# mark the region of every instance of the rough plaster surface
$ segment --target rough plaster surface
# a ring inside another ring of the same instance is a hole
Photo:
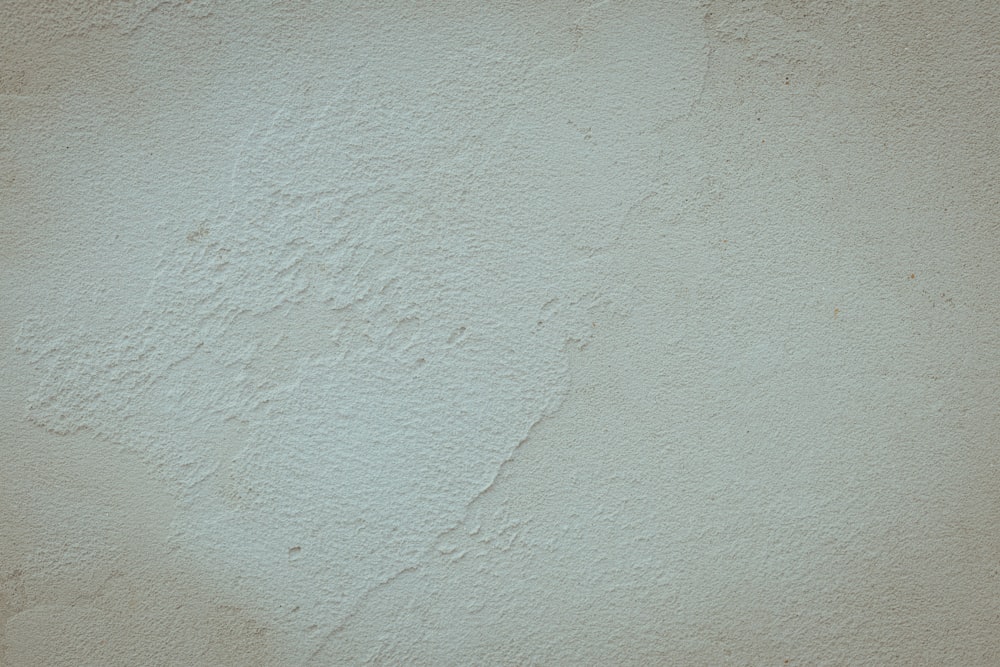
[[[1000,463],[998,245],[998,5],[987,1],[590,3],[25,2],[0,2],[0,344],[0,665],[438,664],[1000,665]]]

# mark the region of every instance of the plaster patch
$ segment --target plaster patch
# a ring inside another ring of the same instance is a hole
[[[649,151],[646,131],[688,111],[699,86],[699,40],[683,23],[663,22],[684,44],[662,43],[640,14],[610,13],[606,24],[591,17],[569,52],[554,56],[525,37],[507,53],[465,49],[465,41],[481,42],[480,31],[460,31],[429,43],[417,24],[392,28],[400,42],[371,48],[371,68],[354,68],[321,100],[288,96],[242,109],[246,132],[228,172],[217,175],[211,211],[164,235],[168,240],[156,258],[115,256],[150,279],[129,291],[140,307],[105,327],[94,325],[115,308],[98,304],[87,318],[64,318],[39,303],[26,309],[16,345],[36,375],[27,380],[27,418],[57,436],[87,430],[136,454],[180,495],[171,540],[222,586],[246,597],[307,638],[339,626],[366,594],[435,555],[439,538],[460,523],[473,499],[491,487],[501,466],[540,420],[557,409],[568,390],[567,350],[587,344],[597,313],[625,307],[606,266],[629,205],[648,190],[652,169],[635,159]],[[637,28],[635,43],[607,69],[598,66],[616,46],[619,24]],[[111,130],[90,149],[100,155],[116,141]],[[497,18],[492,44],[503,46],[504,19]],[[624,77],[637,66],[647,77]]]
[[[31,420],[59,435],[88,427],[137,451],[165,475],[186,488],[187,513],[177,522],[177,538],[202,544],[243,544],[247,551],[204,549],[204,560],[222,570],[244,570],[266,587],[280,567],[281,595],[334,607],[410,563],[459,517],[467,499],[489,484],[497,467],[537,419],[555,406],[565,390],[563,348],[569,338],[584,338],[587,301],[543,263],[522,263],[488,240],[468,238],[478,250],[463,253],[427,237],[402,201],[407,195],[388,183],[337,180],[352,169],[350,163],[326,169],[330,159],[366,164],[369,159],[337,143],[354,134],[331,125],[336,116],[324,108],[292,122],[284,112],[254,138],[236,170],[231,207],[206,225],[204,237],[180,242],[162,259],[144,311],[114,340],[101,339],[43,319],[23,327],[20,346],[44,375],[28,409]],[[292,547],[301,547],[301,558],[294,568],[277,560]],[[313,594],[315,580],[324,580],[336,596]],[[566,306],[544,308],[559,293]]]

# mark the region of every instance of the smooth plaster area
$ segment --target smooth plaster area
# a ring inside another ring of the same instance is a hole
[[[174,0],[0,1],[0,666],[267,665],[1000,665],[1000,112],[1000,4],[986,0],[721,0],[653,2],[365,2]]]

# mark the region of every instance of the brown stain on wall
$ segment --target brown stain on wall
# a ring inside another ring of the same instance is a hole
[[[87,431],[60,436],[19,420],[4,409],[0,416],[10,426],[0,438],[0,455],[8,463],[0,468],[0,507],[18,509],[0,514],[0,662],[5,667],[31,667],[49,664],[196,664],[229,665],[278,664],[287,651],[282,649],[282,632],[260,614],[233,600],[241,596],[220,588],[189,555],[169,544],[174,499],[170,487],[153,479],[135,456]],[[62,529],[69,519],[91,526],[87,531],[69,534]]]

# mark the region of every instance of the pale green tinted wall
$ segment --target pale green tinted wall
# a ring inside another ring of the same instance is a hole
[[[0,3],[0,421],[0,663],[14,667],[45,665],[1000,665],[998,378],[998,4],[991,2],[382,2],[6,2]]]

